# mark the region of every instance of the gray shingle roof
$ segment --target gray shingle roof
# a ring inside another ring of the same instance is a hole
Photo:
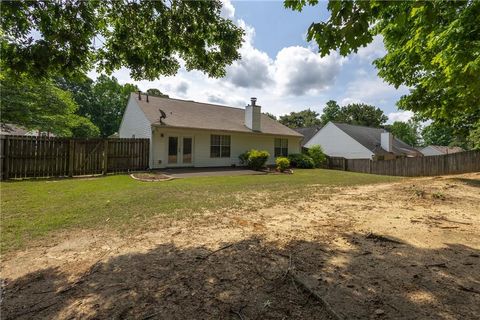
[[[313,127],[299,128],[292,129],[299,133],[303,135],[304,137],[301,142],[301,146],[303,147],[322,127],[323,126],[311,126]]]
[[[381,128],[375,128],[334,122],[335,125],[343,131],[372,152],[377,155],[383,155],[389,153],[381,147],[381,133],[385,132],[385,130]],[[393,153],[397,155],[422,155],[418,150],[395,137],[394,136],[393,143]]]
[[[149,102],[146,102],[146,96],[142,94],[142,100],[138,100],[138,94],[132,93],[131,98],[136,101],[152,125],[169,127],[190,128],[251,133],[255,132],[245,126],[245,109],[224,106],[184,100],[149,96]],[[260,133],[273,135],[294,136],[301,137],[300,134],[263,114],[261,116],[261,129]],[[160,124],[160,114],[159,109],[166,113],[166,118]]]
[[[437,146],[439,145],[430,145],[430,147],[432,147],[436,149],[440,152],[444,154],[448,154],[461,152],[465,151],[463,148],[459,147]]]

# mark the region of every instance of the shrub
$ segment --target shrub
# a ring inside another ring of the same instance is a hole
[[[326,156],[323,151],[320,145],[314,145],[308,149],[308,157],[309,155],[312,159],[316,168],[320,167],[326,163]]]
[[[254,170],[259,170],[264,167],[270,155],[267,151],[261,151],[253,149],[251,150],[246,152],[240,155],[239,158],[241,163]]]
[[[278,170],[281,172],[283,172],[290,167],[290,162],[288,158],[284,157],[278,157],[275,162]]]
[[[289,154],[288,158],[292,167],[310,169],[310,168],[314,168],[315,165],[313,160],[310,156],[303,154]]]

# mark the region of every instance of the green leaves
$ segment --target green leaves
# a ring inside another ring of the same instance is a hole
[[[382,35],[387,52],[385,56],[374,61],[380,77],[396,87],[403,85],[411,88],[410,94],[401,98],[397,105],[404,110],[411,110],[426,118],[448,121],[460,116],[469,118],[470,124],[478,122],[480,86],[480,1],[397,1],[393,2],[373,1],[329,1],[328,6],[331,16],[327,21],[314,23],[308,28],[308,39],[316,41],[321,55],[327,55],[333,50],[338,50],[341,55],[347,55],[370,43],[375,35]],[[297,10],[306,5],[307,1],[293,1],[288,7]]]
[[[382,110],[374,106],[360,103],[355,103],[340,107],[335,100],[329,100],[323,110],[323,113],[321,117],[321,123],[324,125],[331,121],[371,127],[379,127],[387,121],[388,117],[384,114]]]
[[[86,73],[95,65],[99,72],[112,72],[123,67],[130,68],[132,78],[152,80],[162,75],[174,75],[180,67],[181,58],[188,70],[200,70],[212,77],[225,76],[225,67],[241,57],[238,52],[242,42],[243,31],[229,20],[220,17],[221,2],[217,0],[189,1],[180,0],[162,1],[138,1],[116,0],[95,1],[74,0],[70,1],[24,2],[2,2],[1,24],[3,32],[1,41],[2,65],[16,74],[27,73],[34,78],[46,78],[60,75],[66,77]]]

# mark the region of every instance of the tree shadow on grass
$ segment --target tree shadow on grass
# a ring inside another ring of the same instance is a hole
[[[452,180],[463,183],[469,186],[480,188],[480,179],[461,178],[460,178],[453,178]]]
[[[51,268],[31,273],[19,279],[5,281],[3,287],[2,319],[60,318],[119,319],[127,318],[144,319],[333,319],[321,303],[294,282],[288,270],[294,268],[296,273],[307,275],[315,284],[315,289],[330,303],[337,313],[348,319],[378,317],[389,319],[448,318],[475,319],[480,313],[480,288],[479,251],[462,245],[447,245],[442,249],[428,250],[360,234],[348,234],[343,237],[349,246],[349,250],[339,250],[328,244],[317,242],[293,241],[283,248],[259,238],[252,238],[232,243],[225,243],[220,251],[210,251],[204,247],[180,248],[172,244],[162,244],[147,252],[120,255],[97,263],[78,279],[71,282],[68,274]]]

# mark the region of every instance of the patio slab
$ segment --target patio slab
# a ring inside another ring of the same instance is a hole
[[[267,174],[264,172],[251,170],[242,168],[220,167],[214,168],[172,168],[161,170],[160,171],[165,174],[174,178],[204,177],[213,176],[229,176],[252,175],[262,175]]]

